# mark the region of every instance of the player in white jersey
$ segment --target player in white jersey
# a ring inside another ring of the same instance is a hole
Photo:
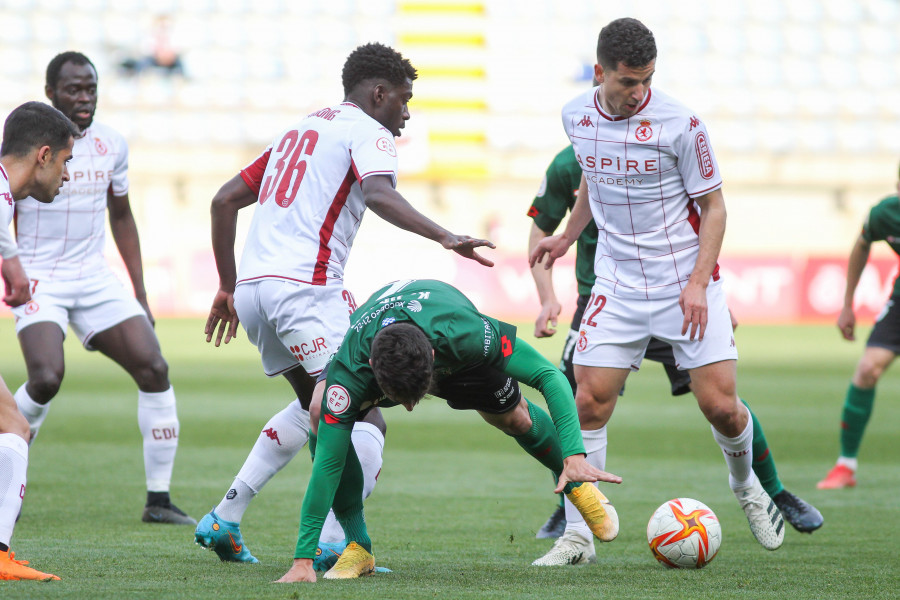
[[[347,58],[342,73],[345,101],[314,112],[282,132],[262,155],[221,188],[212,202],[213,247],[221,283],[206,326],[207,341],[227,342],[235,335],[239,320],[260,352],[266,375],[283,375],[291,384],[298,398],[267,422],[243,466],[220,503],[196,526],[195,541],[215,551],[221,560],[257,562],[241,539],[240,521],[252,498],[309,441],[313,453],[316,436],[309,431],[310,413],[317,419],[318,407],[309,408],[313,385],[349,328],[349,315],[357,308],[352,296],[343,286],[344,267],[365,209],[369,208],[390,223],[441,243],[444,247],[490,267],[492,263],[475,252],[475,247],[492,246],[489,241],[454,235],[418,212],[397,192],[397,155],[394,141],[410,116],[407,108],[417,71],[397,51],[377,43],[357,47]],[[371,493],[381,467],[385,426],[379,410],[354,427],[352,441],[363,468],[365,496]],[[324,526],[316,568],[328,569],[343,549],[343,530],[331,514]],[[238,272],[235,267],[234,246],[237,211],[257,202]]]
[[[24,278],[25,274],[17,259],[17,246],[9,231],[15,205],[30,196],[44,203],[51,203],[69,177],[67,163],[72,157],[73,138],[79,133],[75,125],[58,110],[39,102],[28,102],[15,109],[5,121],[2,146],[0,146],[0,256],[3,262],[4,281],[8,283],[6,267],[19,272],[15,277]],[[16,560],[10,548],[10,542],[25,492],[30,432],[28,422],[18,409],[14,398],[0,377],[0,580],[59,580],[57,576],[42,572],[27,566],[27,561]],[[28,300],[28,285],[18,300]]]
[[[139,240],[128,197],[127,145],[119,133],[93,120],[97,97],[97,71],[86,55],[65,51],[48,63],[45,91],[54,106],[70,118],[81,131],[74,144],[70,180],[52,205],[45,205],[28,198],[17,205],[16,228],[21,260],[31,281],[32,301],[13,310],[29,379],[15,393],[16,402],[30,424],[33,440],[49,412],[51,399],[57,394],[64,374],[63,340],[70,325],[87,350],[98,350],[123,367],[138,385],[138,423],[142,434],[147,493],[142,521],[193,525],[197,522],[171,503],[169,489],[179,430],[175,396],[168,378],[168,366],[162,356],[145,294]],[[131,295],[113,274],[103,256],[107,207],[111,232],[130,276],[135,295]]]
[[[717,261],[724,233],[726,212],[718,168],[704,124],[687,108],[650,86],[655,67],[656,47],[652,32],[636,19],[616,19],[600,31],[595,76],[600,85],[568,102],[562,112],[563,123],[583,172],[581,187],[565,232],[542,240],[531,255],[532,267],[548,253],[547,268],[576,240],[592,215],[600,230],[595,261],[596,281],[581,324],[574,358],[578,408],[589,461],[602,470],[606,464],[606,426],[629,371],[638,369],[649,340],[653,336],[672,345],[677,367],[689,370],[695,395],[725,456],[731,486],[748,519],[752,533],[763,546],[773,551],[783,543],[784,519],[752,470],[752,421],[736,393],[736,352],[731,321],[722,290]],[[583,520],[567,506],[567,531],[548,554],[534,562],[538,565],[567,564],[586,539]]]

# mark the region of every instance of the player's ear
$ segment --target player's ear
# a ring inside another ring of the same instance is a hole
[[[53,153],[52,149],[48,144],[37,149],[36,159],[39,165],[43,167],[47,165],[52,161]]]
[[[380,106],[384,100],[388,90],[387,89],[385,83],[378,83],[372,87],[372,92],[371,90],[373,104],[376,106]]]
[[[604,81],[604,70],[601,64],[598,63],[594,65],[594,78],[595,85],[598,85]]]
[[[49,85],[45,85],[45,93],[46,97],[52,101],[54,98],[54,92],[53,88]]]

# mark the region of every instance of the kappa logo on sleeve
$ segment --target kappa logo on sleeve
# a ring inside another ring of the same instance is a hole
[[[380,150],[384,152],[393,157],[397,156],[395,147],[393,143],[386,138],[382,137],[376,141],[376,147]]]
[[[347,411],[350,405],[350,398],[349,393],[344,387],[337,385],[332,385],[326,390],[327,401],[327,405],[330,411],[336,415],[342,414]]]

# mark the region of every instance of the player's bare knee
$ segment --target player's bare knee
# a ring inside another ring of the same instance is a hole
[[[730,437],[737,437],[745,428],[749,414],[740,402],[736,405],[732,403],[724,402],[716,402],[701,406],[701,409],[708,421],[714,428],[724,435]]]
[[[156,354],[132,372],[133,377],[140,388],[146,391],[164,391],[169,388],[168,371],[168,364],[160,354]]]
[[[51,367],[40,367],[29,372],[29,378],[26,389],[32,400],[38,404],[45,404],[54,398],[57,394],[60,388],[63,377],[63,372]]]
[[[858,366],[853,379],[856,386],[863,389],[870,389],[875,387],[884,371],[884,367],[863,357]]]

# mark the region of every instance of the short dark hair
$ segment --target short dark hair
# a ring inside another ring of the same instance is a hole
[[[33,149],[48,145],[53,153],[67,147],[70,139],[80,135],[78,128],[62,113],[54,107],[41,102],[33,101],[21,105],[12,111],[6,119],[4,126],[2,146],[0,146],[0,155],[25,156]]]
[[[433,348],[424,333],[417,326],[407,323],[395,323],[385,327],[375,335],[371,348],[371,366],[378,384],[382,391],[393,401],[403,403],[410,402],[414,405],[429,391],[432,382],[434,365]]]
[[[97,69],[90,59],[85,55],[79,52],[73,51],[67,51],[57,55],[48,63],[45,80],[46,85],[54,90],[59,80],[59,76],[62,66],[69,62],[78,65],[90,65],[96,73]]]
[[[414,80],[418,77],[417,72],[410,62],[394,49],[379,43],[370,43],[358,47],[347,57],[342,72],[342,82],[345,95],[349,94],[358,84],[365,80],[375,78],[384,79],[394,86],[404,85],[406,79]]]
[[[609,23],[601,29],[598,39],[597,52],[597,60],[605,70],[617,70],[619,63],[631,68],[643,67],[647,65],[657,57],[657,50],[653,33],[642,22],[632,18],[620,18]]]

